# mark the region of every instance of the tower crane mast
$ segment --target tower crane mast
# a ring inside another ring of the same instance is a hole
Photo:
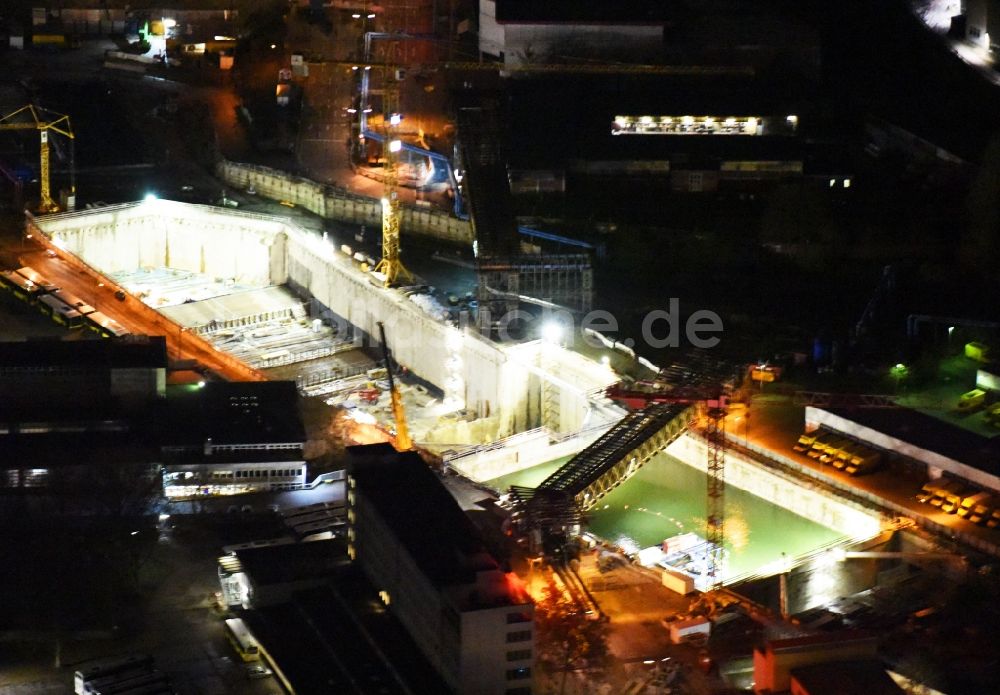
[[[706,471],[707,475],[706,506],[706,540],[709,544],[708,557],[708,574],[712,589],[721,588],[725,537],[725,465],[727,445],[725,425],[729,399],[721,385],[696,385],[662,389],[655,388],[637,389],[618,384],[609,387],[606,392],[609,397],[635,409],[641,409],[653,403],[677,403],[695,405],[703,408],[705,418],[703,432],[706,442]]]
[[[401,117],[398,111],[399,97],[399,86],[396,72],[391,61],[383,66],[383,159],[384,163],[383,176],[382,219],[382,256],[374,271],[384,274],[386,287],[394,286],[402,280],[411,281],[412,276],[402,263],[400,256],[400,222],[401,214],[398,193],[398,153],[401,148],[401,143],[397,136],[397,128]]]
[[[38,130],[40,137],[40,168],[39,173],[40,191],[39,212],[55,212],[59,210],[59,206],[52,197],[50,186],[50,169],[49,132],[56,132],[70,139],[70,156],[71,184],[70,195],[75,197],[75,165],[73,161],[73,142],[75,138],[70,121],[69,116],[56,113],[33,104],[28,104],[0,118],[0,130]]]

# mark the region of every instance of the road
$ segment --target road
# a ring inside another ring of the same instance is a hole
[[[195,360],[202,366],[228,380],[241,381],[265,381],[263,374],[224,354],[197,336],[189,333],[129,294],[124,301],[115,300],[114,294],[118,287],[104,280],[69,254],[50,256],[48,250],[35,239],[25,240],[23,248],[18,255],[22,264],[33,267],[53,284],[77,296],[126,327],[131,333],[141,335],[162,335],[166,338],[168,355],[174,360]]]

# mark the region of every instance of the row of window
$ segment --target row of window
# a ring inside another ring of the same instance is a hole
[[[532,639],[532,630],[519,631],[511,632],[506,635],[506,642],[509,643],[528,641]]]
[[[296,477],[302,474],[302,468],[295,468],[297,469],[258,470],[241,470],[235,472],[235,478],[256,478],[279,477]],[[228,472],[214,472],[212,476],[224,477],[228,477]]]
[[[506,671],[506,680],[517,680],[526,679],[531,677],[531,667],[523,667],[516,669],[511,669]]]
[[[528,612],[513,612],[507,614],[506,618],[507,624],[532,622],[532,615]]]
[[[506,657],[509,662],[525,660],[526,659],[530,659],[532,655],[532,649],[523,649],[521,650],[508,651]]]

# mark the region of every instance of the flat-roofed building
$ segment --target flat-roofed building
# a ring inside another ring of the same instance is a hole
[[[849,409],[807,407],[805,414],[806,430],[822,427],[833,432],[847,435],[859,441],[869,443],[897,457],[903,457],[912,464],[923,467],[929,478],[938,478],[945,473],[991,491],[1000,491],[1000,437],[988,438],[921,412],[906,408],[871,408]]]
[[[508,695],[532,692],[532,668],[534,661],[533,603],[514,574],[505,571],[486,550],[474,526],[432,471],[415,452],[398,453],[388,445],[351,447],[348,468],[348,552],[380,591],[380,596],[410,633],[417,645],[454,691],[471,695]]]
[[[304,456],[306,435],[298,409],[298,394],[294,382],[210,382],[201,387],[179,392],[168,399],[167,425],[162,448],[165,468],[164,489],[168,497],[186,497],[202,494],[229,494],[272,489],[300,489],[307,481],[307,468]]]
[[[857,631],[832,632],[792,638],[772,640],[755,649],[753,654],[754,692],[760,694],[785,693],[791,689],[792,675],[795,670],[824,663],[875,658],[878,641],[877,636]]]
[[[165,338],[158,336],[129,336],[111,340],[71,341],[39,340],[0,343],[0,419],[3,414],[44,412],[50,415],[78,409],[84,414],[93,412],[94,406],[114,405],[125,410],[154,402],[165,396],[167,358]]]

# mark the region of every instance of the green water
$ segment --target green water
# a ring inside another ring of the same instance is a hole
[[[603,498],[588,514],[588,529],[596,535],[624,546],[631,544],[640,549],[661,543],[665,538],[691,531],[704,537],[707,479],[705,474],[662,452],[649,461],[631,478]],[[740,575],[780,560],[782,552],[792,557],[808,552],[839,537],[838,533],[730,485],[726,490],[726,527],[729,558],[725,576]],[[560,459],[490,481],[491,486],[503,481],[504,488],[512,484],[535,486],[566,460]]]
[[[511,486],[536,487],[572,457],[567,456],[502,476],[485,482],[490,486],[503,492]]]

